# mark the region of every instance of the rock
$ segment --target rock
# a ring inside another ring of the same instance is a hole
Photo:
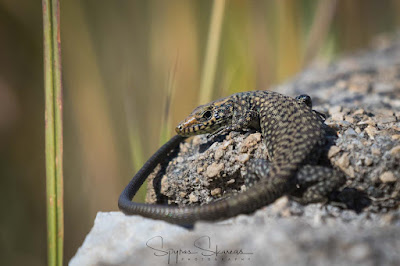
[[[329,109],[329,114],[332,115],[338,113],[340,113],[342,110],[342,106],[340,106],[336,105],[338,106],[334,106],[330,108]]]
[[[374,91],[378,93],[387,93],[393,90],[394,88],[393,84],[385,83],[380,83],[375,86]]]
[[[232,141],[233,140],[227,140],[229,141],[225,141],[222,146],[223,149],[225,150],[226,149],[231,145]]]
[[[375,121],[379,121],[379,123],[387,123],[396,122],[396,118],[393,114],[391,115],[377,115],[379,116],[375,117]]]
[[[247,162],[250,158],[251,157],[247,154],[240,154],[237,158],[238,161],[242,163],[243,163]]]
[[[393,172],[389,171],[384,172],[382,175],[380,175],[379,179],[384,183],[392,183],[396,181],[398,179],[394,176]]]
[[[198,202],[199,200],[198,196],[193,193],[192,192],[189,196],[189,201],[192,203]]]
[[[400,145],[396,146],[390,150],[390,154],[393,156],[399,156],[400,154]]]
[[[224,163],[222,163],[216,164],[218,163],[213,163],[213,164],[207,167],[206,174],[209,178],[212,178],[218,175],[224,168]]]
[[[366,158],[365,159],[364,164],[367,166],[371,166],[373,162],[372,158],[368,157]]]
[[[346,135],[353,136],[357,136],[358,135],[356,131],[354,129],[350,128],[346,130],[345,133]]]
[[[248,136],[248,137],[244,139],[243,143],[242,143],[240,148],[240,152],[243,153],[247,152],[250,148],[255,146],[261,139],[261,134],[259,133],[255,133],[257,134],[252,134]]]
[[[371,152],[373,155],[380,156],[382,153],[380,149],[381,148],[376,147],[372,147],[371,150]]]
[[[228,180],[226,184],[229,185],[235,183],[235,179],[232,179]]]
[[[364,244],[357,244],[355,245],[354,245],[348,249],[349,254],[352,260],[355,261],[361,262],[366,260],[373,255],[372,252],[372,251],[368,245]]]
[[[201,143],[202,139],[202,138],[198,136],[194,136],[192,140],[192,144],[195,145],[199,145]]]
[[[357,74],[350,78],[349,83],[349,91],[360,93],[367,93],[370,87],[369,80],[369,76],[361,74]]]
[[[221,188],[216,188],[211,191],[211,195],[214,196],[221,195]]]
[[[355,115],[363,115],[365,113],[364,109],[358,109],[352,114]]]
[[[396,123],[399,125],[393,125],[391,128],[395,130],[400,132],[400,123]]]
[[[342,150],[337,146],[331,146],[329,151],[328,154],[328,158],[331,158],[339,153]]]
[[[352,124],[356,123],[355,122],[355,119],[351,116],[346,115],[344,118],[345,120],[346,121]]]
[[[344,170],[349,167],[350,163],[349,157],[349,153],[344,153],[339,159],[337,162],[337,165],[343,170]]]
[[[82,245],[69,263],[70,266],[93,265],[250,265],[281,265],[354,265],[358,263],[365,265],[395,265],[400,259],[398,249],[400,245],[400,226],[394,226],[381,227],[378,222],[360,220],[358,225],[351,222],[340,222],[335,226],[330,226],[323,222],[318,224],[314,217],[320,216],[322,220],[326,219],[322,213],[315,215],[309,220],[302,218],[268,216],[261,214],[266,211],[258,211],[255,215],[249,216],[242,215],[237,218],[215,223],[199,223],[191,230],[161,221],[143,218],[139,216],[126,216],[120,212],[98,213],[93,228],[86,237]],[[215,254],[216,249],[227,254]]]
[[[216,161],[217,161],[223,157],[224,155],[224,151],[223,147],[219,148],[218,148],[215,153],[214,158]]]
[[[369,124],[365,130],[371,139],[374,139],[375,135],[376,135],[378,130],[373,126],[370,125]]]
[[[281,213],[285,210],[286,210],[290,209],[288,207],[289,202],[288,197],[284,196],[286,197],[282,197],[275,202],[274,203],[271,207],[272,211],[276,213]],[[286,217],[290,216],[287,214],[284,216]],[[288,213],[290,214],[290,212]]]
[[[364,125],[366,124],[371,126],[374,127],[376,126],[376,122],[371,118],[369,116],[367,119],[359,122],[358,125]]]
[[[342,113],[335,113],[331,115],[331,119],[334,121],[340,121],[344,120],[344,114]]]
[[[168,181],[168,177],[167,176],[163,176],[161,180],[161,193],[165,193],[170,187],[170,185]]]

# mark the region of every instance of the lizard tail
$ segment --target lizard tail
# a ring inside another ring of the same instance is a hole
[[[118,208],[126,214],[135,214],[137,211],[137,204],[131,201],[144,182],[147,178],[161,161],[167,157],[168,153],[174,149],[186,138],[179,135],[175,135],[156,152],[142,167],[136,174],[125,188],[121,194],[118,201]]]
[[[272,164],[267,173],[257,166],[255,169],[259,169],[256,174],[262,174],[261,179],[255,186],[248,190],[225,199],[200,206],[180,207],[165,205],[149,204],[132,202],[131,200],[147,177],[167,154],[171,150],[179,144],[184,139],[183,137],[175,136],[147,161],[134,177],[122,193],[119,199],[118,205],[121,211],[128,215],[137,214],[150,218],[159,219],[182,225],[190,225],[199,220],[216,220],[225,219],[243,213],[251,213],[263,206],[273,202],[294,187],[290,181],[296,170],[296,166],[288,166],[282,167],[277,164]],[[265,164],[260,162],[264,166]]]

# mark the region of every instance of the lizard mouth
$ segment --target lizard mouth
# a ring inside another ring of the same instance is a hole
[[[216,123],[215,124],[215,120],[209,120],[205,122],[200,122],[195,118],[192,117],[179,123],[175,130],[177,134],[184,136],[199,135],[197,134],[209,133],[213,131],[213,127]]]

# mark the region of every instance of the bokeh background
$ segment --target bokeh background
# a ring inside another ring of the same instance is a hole
[[[173,127],[199,103],[200,88],[204,72],[204,64],[209,33],[216,25],[210,25],[214,1],[127,1],[70,0],[61,2],[61,21],[64,104],[65,261],[69,261],[88,233],[98,211],[116,211],[119,194],[141,164],[159,147],[160,143],[173,134]],[[219,49],[215,58],[215,79],[212,84],[212,98],[228,95],[235,92],[256,89],[265,89],[288,79],[314,62],[327,61],[366,47],[373,37],[379,34],[393,34],[400,25],[400,0],[340,0],[299,0],[253,1],[227,0],[223,9]],[[0,222],[0,265],[44,265],[46,261],[46,227],[44,137],[44,105],[41,1],[26,1],[0,0],[0,204],[2,211]]]

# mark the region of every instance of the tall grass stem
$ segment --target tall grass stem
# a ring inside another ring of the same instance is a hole
[[[224,14],[225,4],[225,0],[220,0],[216,1],[213,1],[213,5],[209,30],[208,35],[206,50],[205,58],[202,71],[202,76],[201,81],[199,103],[203,104],[210,101],[212,97],[217,61],[220,41],[221,31]]]
[[[44,42],[44,69],[45,103],[45,144],[46,166],[47,227],[48,241],[48,265],[62,265],[63,259],[64,223],[63,198],[63,143],[62,114],[63,108],[61,74],[61,51],[60,28],[59,24],[60,20],[60,9],[58,0],[42,0],[43,20]]]

